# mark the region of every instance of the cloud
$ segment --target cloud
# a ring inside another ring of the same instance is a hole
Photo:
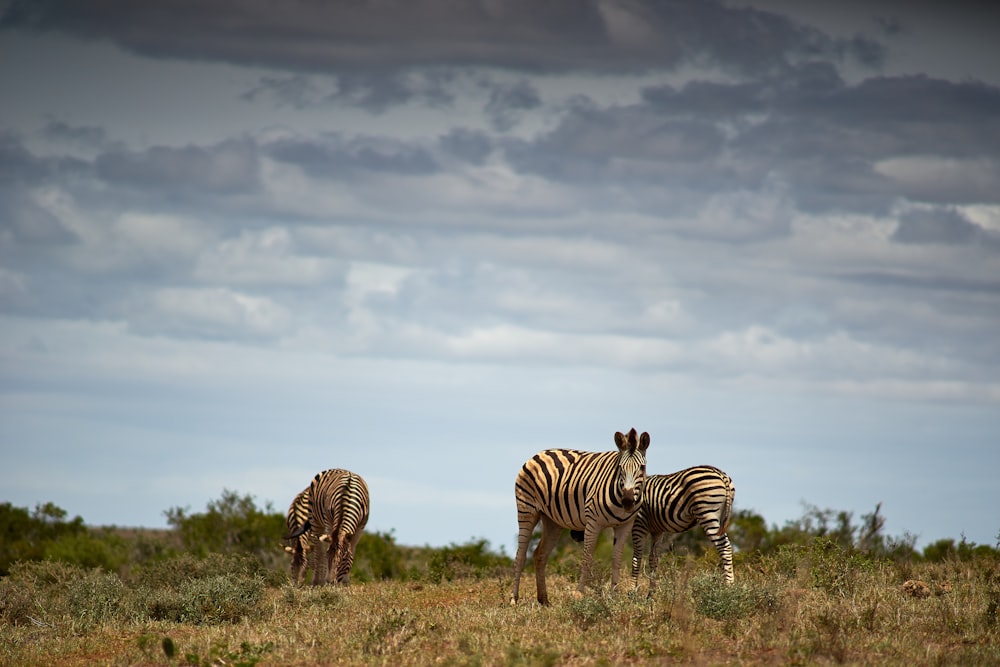
[[[220,61],[290,70],[335,73],[349,69],[381,71],[418,66],[486,66],[533,72],[587,71],[608,73],[656,68],[672,68],[686,62],[714,65],[744,73],[773,70],[796,58],[856,53],[862,63],[880,62],[878,45],[869,38],[834,39],[778,14],[708,2],[630,0],[626,2],[562,0],[541,5],[530,0],[502,3],[456,3],[439,0],[394,1],[381,3],[331,3],[293,2],[277,13],[263,0],[238,0],[181,6],[160,0],[138,4],[119,0],[88,6],[49,0],[35,3],[19,2],[11,6],[1,20],[4,27],[34,30],[57,30],[80,36],[107,40],[144,56]]]
[[[918,244],[970,244],[989,240],[995,247],[1000,248],[1000,237],[990,238],[986,231],[953,208],[934,208],[930,209],[914,209],[900,214],[898,225],[891,239],[899,243]]]
[[[178,148],[167,146],[156,146],[140,151],[117,151],[101,154],[95,161],[96,174],[109,183],[159,192],[213,192],[219,194],[235,193],[255,190],[259,183],[259,161],[255,144],[247,140],[230,139],[209,147],[190,145]]]
[[[521,80],[508,84],[494,84],[485,111],[494,128],[499,131],[507,131],[514,127],[524,112],[539,108],[542,104],[539,93],[531,83],[525,80]]]
[[[166,335],[183,338],[187,337],[230,340],[263,340],[276,338],[287,332],[292,320],[291,314],[280,305],[266,298],[249,295],[225,288],[162,288],[133,301],[127,314],[131,330],[144,335]]]
[[[349,177],[366,173],[386,173],[408,175],[428,174],[438,171],[439,167],[433,156],[423,147],[388,137],[360,137],[349,139],[334,136],[321,140],[281,139],[266,145],[266,152],[273,159],[300,167],[313,177],[324,178]]]
[[[342,281],[344,270],[340,261],[333,257],[304,254],[297,246],[291,233],[285,227],[272,227],[260,231],[242,230],[238,237],[220,240],[215,246],[200,253],[192,273],[193,279],[211,285],[279,287],[299,286],[312,287]]]

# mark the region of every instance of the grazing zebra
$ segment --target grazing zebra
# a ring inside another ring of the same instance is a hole
[[[511,604],[517,604],[520,580],[530,539],[537,522],[542,521],[542,535],[533,555],[538,602],[544,605],[548,604],[545,571],[547,561],[562,529],[584,532],[584,552],[577,594],[582,596],[590,571],[597,537],[604,528],[613,527],[615,535],[613,558],[612,587],[617,585],[623,547],[642,498],[646,464],[646,453],[650,440],[647,432],[639,436],[633,428],[627,436],[619,432],[614,435],[618,451],[597,453],[563,449],[551,449],[540,452],[527,461],[519,471],[515,484],[519,531]]]
[[[284,542],[284,550],[292,555],[291,568],[291,575],[296,584],[301,583],[307,567],[307,559],[314,554],[313,547],[317,537],[307,530],[296,537],[286,538]],[[286,523],[289,534],[293,533],[309,521],[311,512],[310,493],[310,487],[306,487],[303,491],[296,495],[289,507],[286,517]],[[313,567],[315,571],[315,561]]]
[[[634,521],[631,534],[633,549],[632,575],[636,588],[647,536],[651,536],[649,563],[650,578],[654,578],[658,560],[657,545],[664,533],[680,534],[700,524],[719,554],[726,583],[734,583],[732,545],[726,533],[736,489],[730,476],[718,468],[706,465],[692,467],[667,475],[652,475],[647,478],[640,510]]]
[[[359,475],[343,469],[330,469],[317,474],[311,483],[309,489],[311,507],[308,519],[285,538],[296,538],[312,529],[319,534],[319,541],[328,543],[326,558],[322,558],[322,550],[317,554],[313,580],[314,585],[326,583],[335,578],[337,583],[348,585],[356,547],[369,517],[370,500],[367,484]]]

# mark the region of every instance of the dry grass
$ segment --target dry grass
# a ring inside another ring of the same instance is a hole
[[[698,665],[859,664],[1000,665],[1000,566],[993,562],[908,565],[852,561],[846,556],[813,551],[738,563],[736,585],[724,588],[710,561],[694,558],[662,562],[659,580],[648,596],[645,579],[639,595],[594,589],[584,599],[574,599],[575,579],[557,574],[550,577],[551,607],[534,604],[533,576],[524,580],[521,605],[509,606],[510,576],[433,582],[391,581],[323,588],[265,587],[252,612],[236,622],[198,623],[151,620],[138,609],[80,616],[81,604],[45,607],[49,601],[19,598],[9,587],[0,605],[18,603],[20,612],[0,616],[0,665],[184,665],[312,665],[316,664],[407,665],[596,665],[681,663]],[[932,594],[914,598],[902,588],[906,579],[924,580]],[[125,593],[121,605],[136,604]]]

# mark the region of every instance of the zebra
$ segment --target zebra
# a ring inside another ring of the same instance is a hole
[[[511,604],[517,604],[520,579],[525,562],[528,545],[535,526],[542,521],[542,535],[533,555],[538,603],[548,605],[545,571],[548,558],[563,528],[583,532],[584,550],[580,580],[575,594],[582,597],[592,564],[594,550],[599,532],[608,527],[614,527],[615,541],[613,555],[612,587],[617,586],[623,548],[642,499],[646,464],[645,454],[650,442],[649,433],[638,436],[634,428],[627,434],[615,433],[616,451],[596,453],[565,449],[549,449],[538,453],[523,465],[515,480],[515,492],[519,529]]]
[[[291,577],[296,584],[300,584],[305,574],[308,559],[315,561],[313,547],[316,541],[316,537],[311,531],[307,530],[296,537],[286,538],[283,545],[286,552],[292,555],[291,568]],[[286,523],[289,534],[293,533],[309,521],[311,512],[310,491],[311,486],[308,486],[296,495],[289,507],[286,517]],[[312,565],[315,572],[315,562]]]
[[[715,467],[703,464],[665,475],[652,475],[647,478],[641,506],[632,526],[631,538],[633,547],[632,576],[636,589],[647,536],[652,536],[649,557],[649,570],[651,579],[655,578],[655,572],[658,561],[657,545],[664,533],[680,534],[700,524],[719,554],[726,584],[734,583],[732,545],[726,533],[735,494],[735,487],[730,475]]]
[[[313,528],[319,535],[319,542],[328,544],[326,558],[322,558],[322,548],[316,558],[312,585],[327,583],[333,579],[340,584],[348,585],[356,548],[369,517],[370,499],[367,485],[361,475],[342,469],[329,469],[317,474],[310,484],[309,493],[311,500],[309,518],[301,525],[287,535],[286,539],[297,538]]]

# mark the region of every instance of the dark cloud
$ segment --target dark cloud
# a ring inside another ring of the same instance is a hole
[[[362,137],[349,140],[334,138],[316,141],[292,139],[274,141],[263,148],[274,159],[298,166],[311,175],[322,178],[343,178],[366,173],[378,173],[404,175],[416,175],[434,173],[440,169],[436,159],[424,148],[393,139]]]
[[[906,212],[900,215],[897,227],[892,236],[892,240],[899,243],[914,244],[964,244],[987,243],[994,245],[1000,242],[1000,238],[990,236],[987,231],[953,208],[943,208],[938,207],[930,209],[919,209]]]
[[[45,160],[36,156],[26,149],[20,138],[11,133],[0,131],[0,185],[6,185],[16,183],[36,183],[51,174],[52,170],[51,165]]]
[[[463,128],[454,128],[438,140],[443,150],[467,162],[474,164],[483,164],[493,149],[493,143],[490,137],[485,132]]]
[[[745,8],[733,8],[708,0],[694,3],[684,0],[615,2],[558,0],[542,3],[530,0],[495,3],[474,3],[451,0],[394,0],[387,2],[286,2],[279,8],[264,0],[225,0],[208,3],[179,3],[168,0],[150,0],[138,3],[125,0],[79,3],[68,0],[26,0],[12,4],[1,21],[8,28],[55,31],[111,41],[133,52],[152,57],[213,60],[301,71],[340,72],[350,69],[385,70],[429,65],[494,67],[537,72],[593,71],[614,72],[671,68],[686,62],[707,63],[743,73],[771,71],[794,59],[857,53],[861,62],[878,62],[878,45],[865,39],[837,40],[776,14]]]
[[[319,104],[324,95],[310,77],[306,75],[292,75],[290,76],[266,76],[259,79],[258,84],[244,93],[241,98],[251,102],[264,98],[271,98],[277,107],[287,106],[298,109],[308,108]]]
[[[112,144],[104,128],[95,126],[81,126],[71,125],[59,120],[52,119],[44,126],[43,133],[49,139],[66,142],[89,148],[97,148],[108,149]]]
[[[298,109],[314,108],[324,106],[345,106],[362,108],[374,114],[380,114],[391,108],[414,102],[436,108],[451,105],[455,97],[447,88],[454,76],[449,70],[433,69],[418,71],[396,71],[381,73],[365,71],[345,72],[332,76],[298,75],[261,77],[257,85],[245,92],[241,97],[251,102],[266,98],[272,99],[277,107],[287,106]]]
[[[218,194],[235,193],[255,190],[259,184],[259,161],[256,145],[249,140],[228,140],[209,147],[190,145],[182,147],[156,146],[140,151],[113,151],[98,156],[95,163],[97,174],[104,180],[113,184],[166,192],[214,192]]]
[[[0,187],[0,242],[15,242],[20,249],[26,246],[46,246],[68,244],[77,238],[55,214],[39,205],[28,189],[20,186],[9,187]]]
[[[506,131],[515,126],[525,112],[539,108],[542,103],[541,98],[536,88],[529,81],[522,80],[509,84],[500,84],[494,86],[485,109],[487,117],[491,120],[493,127],[499,131]]]

